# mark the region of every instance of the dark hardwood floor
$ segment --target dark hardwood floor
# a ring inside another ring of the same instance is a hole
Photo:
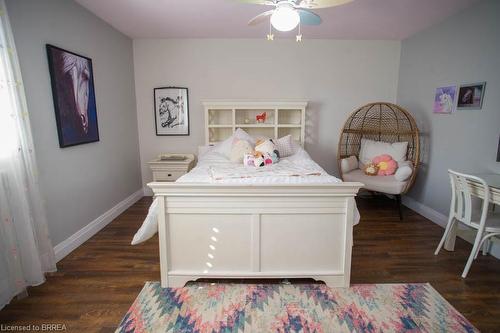
[[[160,279],[157,236],[142,245],[133,247],[129,245],[132,238],[146,214],[151,198],[143,198],[87,242],[58,263],[58,272],[50,274],[45,284],[29,289],[29,297],[19,300],[14,300],[0,312],[0,324],[64,324],[69,332],[113,332],[146,281]],[[361,223],[355,227],[351,283],[387,283],[428,282],[483,332],[500,332],[500,262],[493,257],[480,255],[473,265],[467,279],[459,278],[472,246],[457,238],[455,252],[442,251],[437,257],[432,254],[442,234],[443,229],[408,209],[404,209],[405,220],[400,222],[393,202],[386,198],[358,199],[362,218]]]

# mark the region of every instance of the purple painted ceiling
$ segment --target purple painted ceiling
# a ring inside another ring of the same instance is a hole
[[[75,0],[79,3],[123,33],[133,38],[265,38],[269,25],[265,23],[252,27],[247,26],[247,22],[256,15],[269,9],[269,6],[246,4],[231,0]],[[358,39],[373,39],[402,40],[415,33],[443,20],[447,17],[471,5],[478,0],[355,0],[350,3],[336,7],[314,10],[323,18],[322,25],[311,27],[303,27],[302,32],[305,38]],[[294,32],[279,34],[280,38],[294,38]]]

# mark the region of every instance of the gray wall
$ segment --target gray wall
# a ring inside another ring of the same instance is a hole
[[[337,173],[336,152],[339,133],[348,114],[365,103],[380,100],[393,102],[396,98],[400,51],[400,41],[304,40],[301,44],[289,39],[269,42],[264,39],[134,39],[134,63],[142,173],[144,185],[152,178],[147,162],[161,152],[197,153],[197,146],[204,144],[204,113],[201,103],[202,99],[304,99],[309,101],[306,119],[306,149],[317,162],[329,172]],[[163,86],[183,86],[189,88],[190,128],[190,137],[160,137],[155,135],[153,108],[153,88]]]
[[[415,200],[447,216],[450,200],[450,191],[447,168],[468,173],[479,172],[500,172],[500,163],[495,162],[500,130],[500,1],[492,0],[484,0],[439,24],[402,41],[398,93],[398,103],[405,107],[414,114],[423,133],[423,164],[420,170],[415,187],[409,194]],[[482,110],[457,110],[453,115],[432,114],[434,94],[437,87],[442,86],[487,81]]]
[[[50,232],[54,246],[64,240],[137,190],[141,188],[134,83],[132,41],[74,2],[65,0],[7,0],[7,8],[13,31],[23,77],[34,138],[42,192],[46,205]],[[65,148],[59,148],[45,46],[46,42],[92,58],[93,65],[100,138],[100,142]]]

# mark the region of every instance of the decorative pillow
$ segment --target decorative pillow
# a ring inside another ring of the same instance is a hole
[[[341,159],[341,169],[342,173],[347,173],[357,168],[358,168],[358,161],[356,157],[356,156],[353,155],[347,158]]]
[[[255,144],[255,139],[252,137],[250,135],[240,128],[239,128],[233,133],[234,134],[225,140],[219,143],[214,147],[213,151],[217,152],[229,158],[231,153],[232,146],[234,139],[238,139],[247,141],[252,144]]]
[[[405,181],[410,178],[413,172],[413,168],[412,167],[411,162],[407,161],[399,163],[398,164],[398,168],[395,174],[394,175],[395,179],[399,181]]]
[[[198,158],[199,158],[204,155],[212,151],[215,147],[210,145],[207,145],[203,146],[198,146]]]
[[[377,141],[366,139],[361,139],[361,145],[359,155],[359,159],[360,163],[366,164],[371,162],[375,157],[386,154],[391,156],[396,162],[402,162],[406,160],[406,156],[407,152],[408,142],[400,142],[390,143],[381,141]]]
[[[255,155],[252,153],[248,153],[250,154],[244,154],[243,160],[243,164],[246,166],[255,166]]]
[[[278,151],[272,139],[267,139],[265,140],[258,140],[255,147],[254,158],[254,166],[258,167],[275,163],[279,161],[280,156]]]
[[[392,175],[395,173],[398,166],[397,162],[391,156],[387,154],[383,154],[383,155],[378,156],[373,159],[373,164],[375,164],[378,168],[378,170],[377,175],[382,176],[387,176]]]
[[[242,163],[244,158],[244,155],[252,153],[253,149],[252,145],[247,141],[245,140],[235,139],[233,142],[229,159],[233,162],[238,163]]]
[[[274,153],[279,157],[280,157],[279,152],[273,140],[271,139],[265,139],[263,140],[258,140],[255,146],[255,151],[263,153],[267,153],[270,154]]]
[[[287,135],[285,136],[280,138],[276,140],[276,147],[279,153],[280,158],[281,158],[293,155],[295,152],[293,141],[294,141],[291,135]]]
[[[268,153],[264,153],[256,152],[254,156],[253,155],[254,166],[256,167],[260,167],[273,164],[273,163],[277,163],[277,159],[276,161],[275,156]]]
[[[375,176],[377,175],[379,170],[378,166],[373,163],[368,163],[370,164],[366,164],[364,168],[364,173],[367,175],[371,176]]]

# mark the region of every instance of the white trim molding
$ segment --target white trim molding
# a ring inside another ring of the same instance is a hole
[[[402,199],[402,203],[407,207],[428,219],[444,228],[446,226],[448,218],[447,216],[423,204],[408,196],[404,196]],[[458,236],[473,245],[474,240],[475,232],[468,229],[459,228],[457,231]],[[489,253],[496,258],[500,259],[500,242],[493,237],[491,240],[491,245]]]
[[[144,196],[144,190],[141,188],[98,217],[87,225],[54,247],[55,256],[57,262],[62,259],[93,236],[111,222],[118,216]]]
[[[402,200],[402,204],[421,215],[444,228],[446,226],[448,218],[447,216],[423,204],[408,196],[403,196]]]

